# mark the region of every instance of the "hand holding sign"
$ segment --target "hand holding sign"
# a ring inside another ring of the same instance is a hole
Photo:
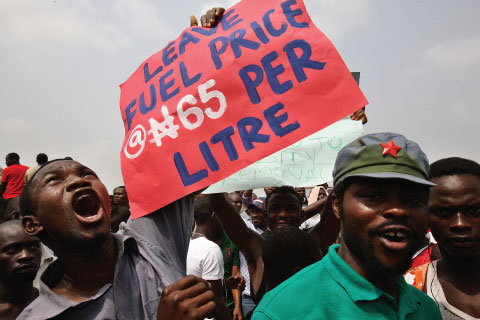
[[[225,12],[219,24],[211,29],[195,27],[189,28],[162,50],[145,61],[121,87],[120,106],[125,127],[125,140],[121,151],[122,170],[134,218],[147,214],[187,194],[205,187],[228,176],[242,168],[315,132],[365,106],[367,102],[333,45],[312,23],[302,2],[293,0],[258,1],[244,0]]]

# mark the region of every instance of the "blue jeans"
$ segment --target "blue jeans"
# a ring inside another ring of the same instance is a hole
[[[244,317],[246,317],[256,306],[256,305],[251,296],[243,294],[242,295],[242,308]]]

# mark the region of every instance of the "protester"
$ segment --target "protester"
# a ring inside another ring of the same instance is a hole
[[[113,202],[114,206],[123,206],[129,208],[130,208],[128,198],[126,191],[125,186],[118,186],[120,187],[116,187],[113,191]]]
[[[207,224],[212,214],[212,211],[207,197],[197,197],[195,203],[194,219],[196,226],[193,231],[187,256],[187,274],[200,277],[209,282],[215,295],[216,311],[216,319],[232,319],[224,301],[223,289],[224,267],[223,258],[221,249],[215,242],[208,240],[204,233],[209,232]]]
[[[473,161],[456,157],[438,160],[431,165],[431,179],[437,186],[431,189],[430,195],[429,208],[430,227],[441,252],[441,259],[414,269],[412,273],[415,277],[412,284],[425,292],[436,301],[444,319],[480,319],[480,165]]]
[[[10,319],[16,319],[23,309],[33,301],[38,295],[38,290],[33,287],[33,282],[37,273],[40,263],[41,252],[40,247],[40,242],[38,238],[24,233],[21,222],[17,220],[4,222],[0,224],[0,318],[5,320]]]
[[[261,197],[254,200],[251,205],[247,206],[250,213],[252,223],[254,226],[254,230],[258,232],[260,234],[267,230],[267,223],[266,212],[264,209],[265,197]]]
[[[0,188],[0,196],[3,196],[3,198],[8,199],[13,198],[18,196],[22,193],[24,186],[24,181],[25,173],[29,168],[19,163],[20,159],[19,155],[16,153],[9,153],[6,157],[5,162],[7,166],[3,171]]]
[[[263,238],[256,232],[248,227],[236,212],[234,208],[227,200],[224,194],[211,194],[210,198],[213,208],[221,221],[224,228],[228,235],[237,246],[245,257],[248,267],[251,283],[252,297],[257,304],[260,301],[265,291],[264,286],[262,282],[264,273],[264,264],[262,258]],[[301,221],[301,204],[300,199],[294,189],[286,186],[274,189],[266,199],[265,203],[268,227],[272,230],[288,224],[298,227]]]
[[[307,206],[308,204],[308,200],[306,196],[306,191],[304,187],[296,187],[295,190],[297,192],[301,199],[302,204],[302,208]]]
[[[341,221],[341,245],[333,245],[322,260],[300,271],[265,295],[254,314],[252,319],[368,319],[374,317],[378,319],[440,319],[440,314],[435,303],[424,294],[406,283],[402,275],[410,266],[412,253],[417,249],[427,227],[428,188],[433,184],[428,181],[429,173],[428,160],[417,144],[400,135],[389,133],[379,133],[364,136],[347,145],[338,153],[333,174],[335,188],[332,195],[334,213]]]
[[[20,200],[24,229],[27,234],[38,237],[54,251],[58,258],[42,274],[39,297],[21,313],[18,319],[46,319],[50,318],[63,319],[114,319],[118,318],[133,319],[143,318],[152,320],[158,314],[158,318],[178,318],[186,312],[203,318],[215,309],[214,296],[206,282],[199,278],[185,277],[187,252],[193,215],[193,196],[189,195],[144,217],[128,222],[120,232],[115,234],[110,233],[110,205],[108,192],[94,171],[77,162],[70,160],[55,160],[43,165],[27,184]],[[202,299],[201,303],[193,304],[187,302],[194,298]]]
[[[233,275],[240,275],[240,270],[239,251],[235,244],[232,242],[224,231],[216,214],[209,204],[207,196],[199,196],[196,201],[201,201],[201,205],[209,210],[209,215],[203,217],[203,219],[197,224],[195,232],[204,235],[209,240],[217,244],[221,248],[224,266],[224,280]],[[234,319],[240,317],[241,319],[241,292],[237,289],[232,289],[230,290],[226,290],[225,301],[227,308]],[[238,213],[235,210],[235,213],[238,217]]]
[[[256,304],[252,296],[251,282],[248,264],[243,253],[239,252],[240,264],[240,272],[242,276],[245,280],[246,284],[245,288],[242,293],[241,306],[242,304],[242,313],[244,317],[251,314],[256,305]],[[265,198],[254,199],[247,209],[250,214],[251,220],[248,220],[242,217],[246,226],[257,233],[262,234],[265,229],[261,229],[256,226],[264,225],[266,228],[266,218],[261,218],[264,212],[263,207],[264,202]],[[239,199],[234,196],[232,198],[232,194],[229,194],[230,202],[237,212],[238,213],[239,205],[235,206],[235,202],[232,200]],[[260,214],[258,213],[260,210]]]
[[[34,174],[41,166],[47,162],[48,162],[48,157],[47,155],[43,153],[39,153],[36,158],[37,165],[34,166],[28,169],[25,174],[25,183],[29,181]]]

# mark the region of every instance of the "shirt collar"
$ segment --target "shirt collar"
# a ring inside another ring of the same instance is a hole
[[[37,310],[29,315],[28,319],[40,319],[53,318],[71,307],[78,306],[82,304],[87,304],[91,301],[98,299],[100,297],[112,287],[112,283],[105,284],[97,293],[88,299],[79,303],[75,302],[55,293],[51,289],[63,276],[63,268],[59,259],[57,259],[48,266],[41,276],[40,281],[39,296],[34,303],[37,304]],[[113,234],[118,254],[117,261],[115,268],[115,277],[118,271],[120,258],[124,253],[126,246],[130,249],[137,250],[135,241],[129,240],[134,238],[120,233],[115,234]]]
[[[414,295],[409,291],[413,288],[407,284],[402,276],[399,276],[397,281],[399,296],[399,303],[390,295],[376,287],[371,283],[359,274],[342,259],[337,253],[339,245],[332,245],[329,249],[328,253],[323,259],[327,271],[336,282],[345,289],[345,290],[354,302],[361,301],[372,301],[383,297],[396,306],[398,310],[411,310],[408,312],[412,312],[418,309],[422,302]]]

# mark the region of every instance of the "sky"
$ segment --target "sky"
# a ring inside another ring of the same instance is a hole
[[[189,26],[189,17],[192,13],[198,17],[213,6],[231,7],[236,1],[213,1],[85,0],[1,0],[0,5],[0,90],[1,105],[0,128],[0,156],[2,160],[8,152],[18,152],[22,164],[34,166],[36,154],[43,152],[54,158],[70,156],[95,170],[110,191],[123,183],[120,167],[120,151],[124,137],[124,129],[119,107],[120,86],[145,59],[157,52]],[[419,143],[431,161],[450,156],[460,156],[480,162],[480,129],[477,113],[480,108],[480,18],[480,0],[402,0],[303,0],[315,24],[334,44],[350,70],[361,72],[360,87],[370,103],[367,107],[368,122],[364,127],[366,133],[385,131],[398,132]]]

